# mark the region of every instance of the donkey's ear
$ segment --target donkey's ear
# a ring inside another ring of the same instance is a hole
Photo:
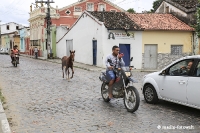
[[[71,54],[71,49],[70,52]]]
[[[75,54],[75,49],[74,52]]]

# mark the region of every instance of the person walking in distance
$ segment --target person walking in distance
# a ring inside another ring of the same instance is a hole
[[[35,56],[36,60],[38,57],[38,48],[36,46],[34,50]]]

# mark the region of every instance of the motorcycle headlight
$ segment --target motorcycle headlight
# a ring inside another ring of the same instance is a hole
[[[125,72],[126,76],[129,77],[131,76],[131,72]]]

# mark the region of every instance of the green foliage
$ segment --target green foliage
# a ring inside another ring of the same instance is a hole
[[[196,20],[197,22],[195,23],[197,24],[193,26],[195,29],[198,36],[199,38],[200,36],[200,7],[197,7],[196,16],[197,19]],[[200,3],[200,0],[199,1]]]
[[[159,5],[161,1],[162,3],[162,0],[155,0],[153,3],[153,11],[154,9],[154,12]]]
[[[0,90],[0,99],[3,104],[5,103],[5,98],[2,94],[1,89]]]
[[[127,12],[132,13],[136,13],[134,9],[132,8],[131,8],[127,10]]]

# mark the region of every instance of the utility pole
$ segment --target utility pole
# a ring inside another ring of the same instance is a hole
[[[35,0],[35,3],[43,3],[47,4],[47,12],[45,20],[46,19],[47,27],[46,31],[47,29],[47,55],[49,55],[49,57],[52,52],[50,44],[51,44],[51,35],[50,37],[51,33],[51,29],[50,28],[51,24],[50,9],[50,3],[54,3],[54,1],[52,0],[51,1],[49,0],[46,1],[40,0],[41,1]]]

